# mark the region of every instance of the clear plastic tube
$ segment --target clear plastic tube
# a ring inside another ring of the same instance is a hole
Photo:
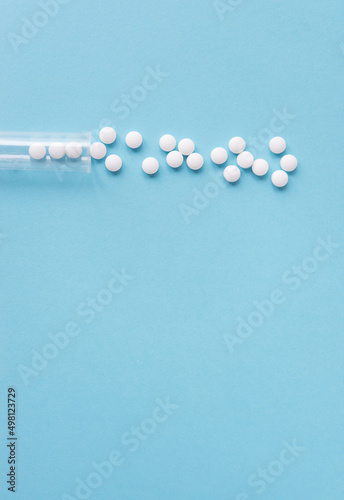
[[[13,170],[31,170],[71,172],[83,172],[90,173],[91,169],[91,158],[90,154],[91,138],[91,133],[45,133],[33,132],[0,132],[0,169]],[[39,156],[40,159],[35,159],[31,156]],[[35,154],[38,150],[39,155]]]

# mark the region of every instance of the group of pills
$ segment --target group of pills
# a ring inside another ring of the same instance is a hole
[[[239,180],[241,172],[238,166],[244,169],[252,168],[252,172],[259,177],[266,175],[269,169],[268,161],[261,159],[254,159],[254,156],[249,151],[245,151],[246,144],[243,138],[239,137],[235,137],[230,140],[228,145],[229,149],[232,153],[237,155],[237,165],[229,165],[225,167],[223,174],[225,179],[229,182],[235,182]],[[289,154],[283,156],[280,161],[281,169],[272,173],[271,180],[276,187],[281,188],[285,186],[288,182],[288,172],[292,172],[297,166],[297,160],[295,156]],[[221,165],[227,162],[228,156],[227,150],[222,147],[217,147],[211,151],[211,159],[216,164]],[[269,143],[269,148],[273,153],[278,155],[283,153],[286,148],[286,141],[281,137],[273,137]]]
[[[82,145],[77,142],[71,142],[66,144],[59,142],[54,142],[49,145],[48,150],[49,154],[52,159],[59,160],[66,156],[71,159],[75,159],[79,158],[82,154]],[[30,145],[29,150],[29,154],[32,159],[37,160],[42,160],[46,156],[47,152],[46,147],[41,143],[35,142]]]
[[[195,151],[195,144],[191,139],[187,138],[180,140],[177,147],[177,141],[173,135],[167,134],[160,138],[159,145],[162,150],[167,153],[166,162],[171,168],[179,168],[183,163],[185,156],[187,166],[193,171],[199,170],[204,164],[204,157]],[[246,144],[244,139],[240,137],[233,137],[228,144],[229,151],[237,156],[237,165],[232,164],[225,167],[223,173],[225,180],[231,183],[238,181],[241,175],[240,167],[244,169],[252,168],[252,172],[259,177],[266,175],[269,169],[268,161],[261,159],[254,159],[253,154],[246,150]],[[107,153],[107,145],[113,144],[117,136],[116,131],[111,127],[103,127],[99,134],[100,142],[91,143],[90,153],[92,158],[99,160],[103,159]],[[292,172],[297,166],[297,160],[295,156],[289,154],[282,156],[280,162],[281,169],[272,173],[271,180],[273,185],[279,188],[284,187],[288,182],[288,172]],[[54,159],[62,159],[65,155],[73,160],[80,157],[82,153],[82,146],[77,142],[67,143],[51,143],[48,148],[49,155]],[[228,151],[222,147],[217,147],[211,151],[211,159],[214,164],[223,165],[228,161]],[[131,131],[126,136],[125,141],[127,146],[132,149],[137,149],[142,145],[143,139],[141,134],[136,131]],[[269,143],[269,148],[275,155],[281,155],[286,149],[286,141],[281,137],[273,137]],[[153,157],[146,157],[142,163],[142,168],[145,173],[151,175],[155,174],[159,168],[159,161]],[[110,154],[105,161],[106,168],[112,172],[118,172],[122,166],[122,160],[117,154]],[[43,159],[47,153],[45,146],[40,143],[32,143],[29,149],[30,156],[36,160]]]

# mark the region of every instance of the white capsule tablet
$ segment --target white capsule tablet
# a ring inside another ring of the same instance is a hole
[[[241,173],[239,168],[235,165],[229,165],[224,169],[223,174],[224,177],[227,181],[232,183],[238,181],[240,177]]]
[[[215,164],[220,165],[226,162],[228,158],[228,154],[226,150],[225,149],[221,147],[216,147],[218,148],[214,148],[211,153],[211,159]]]
[[[254,157],[253,156],[250,152],[246,151],[240,153],[237,158],[237,162],[239,166],[246,169],[251,167],[254,161]]]
[[[111,144],[115,142],[117,135],[115,130],[114,129],[114,128],[107,126],[109,127],[105,127],[100,130],[99,137],[102,142],[106,144]]]
[[[195,148],[195,144],[194,143],[191,139],[187,138],[183,138],[178,144],[178,149],[181,154],[185,156],[189,156],[190,155],[194,152]]]
[[[116,172],[120,170],[122,166],[122,160],[118,155],[114,154],[112,154],[107,157],[105,161],[105,165],[108,170],[112,172]]]
[[[56,159],[57,160],[63,158],[65,155],[65,145],[64,143],[56,142],[55,143],[51,143],[49,146],[49,154],[52,159]]]
[[[233,137],[229,142],[228,146],[230,151],[235,154],[239,154],[243,152],[245,149],[246,145],[245,140],[241,137]]]
[[[157,159],[153,157],[147,157],[142,163],[142,168],[144,172],[150,175],[154,174],[158,171],[159,167],[159,163]]]
[[[186,162],[189,168],[193,170],[198,170],[203,166],[204,162],[203,156],[201,154],[197,153],[191,153],[187,158]]]
[[[178,151],[172,151],[167,155],[166,160],[167,164],[171,167],[173,168],[177,168],[181,166],[183,162],[183,155]]]
[[[174,136],[169,134],[166,134],[162,136],[159,141],[159,145],[162,150],[166,152],[169,152],[173,150],[176,146],[176,140]]]
[[[92,144],[91,143],[90,153],[92,158],[99,160],[105,157],[105,156],[107,152],[106,146],[102,143],[100,142],[96,142]]]
[[[46,154],[46,147],[41,143],[37,143],[32,143],[29,148],[29,154],[31,158],[36,160],[40,160],[44,158]]]
[[[281,188],[285,186],[288,182],[288,174],[283,170],[278,170],[272,173],[271,180],[274,186]]]
[[[269,166],[267,161],[263,159],[258,159],[253,162],[252,169],[253,173],[258,176],[263,176],[268,172]]]
[[[288,154],[288,155],[283,156],[280,161],[281,168],[286,171],[289,172],[294,171],[296,168],[298,163],[296,157],[292,155]]]
[[[272,138],[269,143],[269,147],[272,152],[276,154],[280,154],[285,151],[286,147],[286,141],[281,137],[277,137],[279,136]]]
[[[125,141],[128,147],[129,147],[132,149],[136,149],[140,147],[143,141],[142,135],[138,132],[136,131],[132,131],[127,134]]]
[[[82,145],[79,143],[75,142],[71,142],[66,144],[65,151],[67,156],[72,159],[76,159],[80,157],[82,154]]]

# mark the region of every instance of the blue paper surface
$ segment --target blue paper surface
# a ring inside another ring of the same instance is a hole
[[[38,172],[0,172],[1,363],[0,368],[1,498],[23,500],[256,500],[343,500],[343,399],[343,168],[344,4],[339,0],[310,2],[270,0],[109,1],[72,0],[64,3],[19,0],[1,3],[0,130],[93,131],[112,123],[119,137],[108,150],[123,157],[123,169],[115,176],[106,170],[103,161],[93,162],[91,175]],[[210,151],[238,134],[246,138],[248,150],[269,162],[271,172],[279,168],[279,157],[268,151],[268,139],[279,134],[287,140],[287,152],[298,157],[299,165],[283,191],[272,187],[269,174],[261,179],[244,170],[238,185],[230,185],[221,178],[223,168],[210,163]],[[197,174],[184,165],[176,171],[168,167],[157,141],[165,132],[193,139],[206,164]],[[16,494],[8,490],[7,388],[16,389]],[[139,130],[145,139],[139,151],[130,151],[123,142],[128,131]],[[142,172],[141,163],[147,155],[160,160],[159,173],[151,178]]]

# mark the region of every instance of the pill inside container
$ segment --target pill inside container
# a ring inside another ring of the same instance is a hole
[[[89,173],[91,170],[91,157],[90,153],[91,139],[91,133],[49,133],[45,132],[41,133],[37,132],[0,132],[0,170],[36,170],[56,172],[84,172]]]

